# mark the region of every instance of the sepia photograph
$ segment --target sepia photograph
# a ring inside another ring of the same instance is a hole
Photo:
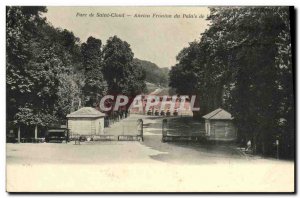
[[[295,193],[296,114],[295,109],[295,8],[291,6],[28,6],[6,5],[5,87],[6,91],[6,191],[10,193],[27,192],[41,192],[60,193],[64,192],[97,193],[189,193]]]

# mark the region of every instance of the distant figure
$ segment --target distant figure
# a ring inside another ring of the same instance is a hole
[[[252,150],[251,149],[251,141],[250,139],[247,143],[247,146],[246,151]]]

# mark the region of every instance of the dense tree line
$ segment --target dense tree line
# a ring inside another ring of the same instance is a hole
[[[145,88],[145,74],[141,67],[133,62],[134,55],[130,48],[129,44],[115,36],[110,38],[103,47],[101,39],[90,37],[83,43],[70,31],[64,29],[56,28],[50,25],[42,14],[47,11],[46,7],[18,7],[14,6],[6,8],[6,81],[7,103],[7,119],[8,127],[17,126],[29,126],[33,125],[46,126],[53,122],[64,121],[67,114],[83,106],[90,106],[97,107],[102,96],[108,93],[119,94],[127,94],[132,96],[141,93]]]
[[[145,70],[146,74],[146,81],[160,86],[167,87],[168,85],[168,78],[169,68],[161,68],[154,63],[150,62],[151,61],[142,60],[135,58],[134,57],[134,62],[137,64],[141,65],[141,67]]]
[[[209,27],[202,35],[200,41],[191,42],[189,47],[183,49],[177,56],[178,63],[170,70],[170,86],[176,89],[178,94],[197,94],[201,109],[199,114],[194,115],[199,117],[219,107],[223,107],[231,112],[238,128],[240,141],[252,140],[255,152],[262,153],[266,155],[274,153],[274,143],[277,138],[280,143],[280,150],[284,156],[294,157],[294,135],[295,131],[294,118],[294,96],[291,42],[290,11],[288,7],[218,7],[210,9],[209,22]]]

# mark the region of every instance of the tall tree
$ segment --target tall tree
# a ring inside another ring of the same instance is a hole
[[[7,44],[6,47],[7,61],[6,65],[7,73],[7,79],[6,83],[7,89],[7,115],[8,121],[14,121],[14,123],[25,124],[29,124],[27,123],[44,125],[48,123],[47,117],[52,117],[52,111],[56,96],[56,90],[58,82],[56,75],[59,69],[60,61],[55,59],[52,55],[52,51],[39,43],[41,36],[39,28],[45,24],[45,20],[41,17],[41,13],[46,11],[46,7],[7,7],[6,12],[7,16],[6,27],[7,25],[6,40]],[[33,112],[33,116],[21,116],[24,109],[28,109],[29,111]]]
[[[7,44],[6,48],[7,60],[7,79],[6,83],[7,87],[7,115],[8,123],[12,123],[26,125],[36,125],[45,126],[52,122],[59,120],[65,120],[66,113],[70,113],[71,106],[70,105],[76,94],[76,98],[81,89],[80,84],[73,75],[75,70],[81,67],[81,58],[79,44],[79,39],[75,37],[73,33],[67,30],[57,29],[48,24],[41,14],[46,11],[46,7],[7,7]],[[76,91],[73,90],[76,86]]]
[[[294,111],[293,70],[291,56],[291,47],[289,11],[289,7],[218,7],[209,9],[211,12],[208,18],[210,21],[210,26],[203,34],[197,48],[195,56],[185,56],[189,61],[180,61],[170,74],[171,85],[179,90],[189,89],[191,87],[200,93],[200,106],[212,110],[218,106],[226,107],[232,114],[239,129],[239,133],[242,139],[251,139],[256,151],[267,155],[274,153],[274,143],[277,138],[284,143],[280,144],[286,154],[292,150],[294,133]],[[177,85],[176,82],[180,75],[188,82],[189,78],[194,81],[197,86],[187,86]],[[192,73],[195,78],[185,77],[185,73]],[[192,46],[190,46],[188,51],[193,50]],[[201,100],[206,102],[201,104]],[[183,67],[185,62],[187,66]]]
[[[105,95],[107,89],[107,85],[105,80],[104,79],[102,72],[103,67],[102,58],[101,46],[102,44],[101,40],[97,39],[93,37],[89,37],[86,42],[82,44],[81,49],[82,54],[83,58],[83,62],[85,78],[85,84],[83,88],[83,92],[85,97],[85,104],[88,106],[92,106],[94,107],[98,105],[101,98],[101,97]]]
[[[125,41],[123,41],[116,36],[109,38],[103,50],[103,54],[104,66],[103,68],[104,76],[108,84],[108,92],[111,94],[125,94],[131,96],[135,95],[142,92],[145,88],[145,75],[141,68],[141,66],[133,62],[134,55],[131,49],[129,44]]]

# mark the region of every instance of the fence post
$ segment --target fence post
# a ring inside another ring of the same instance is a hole
[[[162,142],[165,142],[165,139],[167,135],[167,123],[168,125],[167,121],[168,123],[167,119],[163,119],[162,124]]]
[[[138,128],[139,126],[138,131],[140,133],[138,133],[141,138],[142,142],[143,140],[143,120],[142,119],[138,119]]]

